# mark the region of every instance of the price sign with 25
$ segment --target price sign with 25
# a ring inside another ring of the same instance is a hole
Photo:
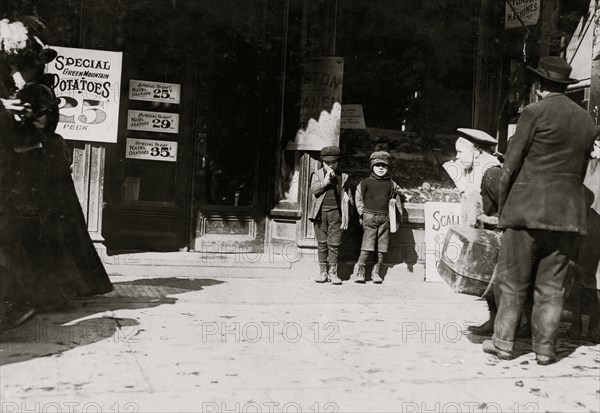
[[[155,99],[170,99],[171,97],[171,91],[168,89],[155,89],[154,88],[152,97]]]
[[[149,81],[130,79],[129,98],[131,100],[138,100],[156,102],[160,102],[176,104],[180,104],[180,97],[181,89],[179,84]]]

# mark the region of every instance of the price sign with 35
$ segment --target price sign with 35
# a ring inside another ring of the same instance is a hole
[[[177,158],[177,149],[178,143],[171,141],[141,139],[127,138],[126,143],[126,158],[133,159],[148,160],[161,161],[176,162]]]

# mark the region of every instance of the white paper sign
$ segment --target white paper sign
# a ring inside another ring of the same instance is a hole
[[[341,129],[364,129],[366,128],[362,105],[358,104],[342,104],[341,121],[340,125]]]
[[[179,115],[174,113],[128,110],[128,117],[127,128],[130,130],[134,130],[165,133],[178,133],[179,125]]]
[[[176,162],[177,158],[177,142],[170,141],[154,140],[127,138],[126,143],[126,158],[135,159]]]
[[[516,132],[516,128],[517,124],[516,123],[514,124],[510,124],[508,125],[507,134],[507,141],[511,141],[509,140],[514,136]]]
[[[59,121],[56,132],[66,139],[84,141],[89,141],[113,143],[117,142],[122,56],[122,52],[116,52],[60,47],[52,47],[59,55],[47,65],[47,72],[57,74],[59,79],[55,92],[59,101]]]
[[[129,100],[137,100],[168,103],[179,104],[180,102],[180,85],[178,84],[154,82],[149,81],[135,80],[131,79],[129,85]]]
[[[426,281],[431,282],[442,282],[443,280],[437,270],[437,263],[441,258],[445,237],[449,227],[460,224],[460,211],[461,207],[459,203],[431,202],[424,203],[425,227],[425,263]]]
[[[522,27],[517,16],[517,14],[526,26],[537,24],[540,16],[540,0],[508,0],[512,5],[517,13],[515,14],[509,4],[505,4],[505,29],[510,29],[520,27]]]

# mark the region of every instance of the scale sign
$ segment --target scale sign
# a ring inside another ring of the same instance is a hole
[[[431,202],[427,202],[424,204],[425,226],[425,261],[426,281],[433,282],[442,282],[443,280],[437,270],[437,263],[441,258],[446,234],[451,226],[460,224],[460,219],[461,203]]]

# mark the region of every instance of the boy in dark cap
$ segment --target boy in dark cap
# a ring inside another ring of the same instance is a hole
[[[389,176],[389,169],[390,153],[382,151],[372,153],[370,158],[371,172],[369,177],[361,181],[357,187],[355,202],[363,229],[363,234],[360,257],[354,269],[354,280],[358,283],[365,283],[365,267],[370,254],[377,251],[377,261],[372,270],[371,278],[374,283],[381,283],[380,269],[388,249],[390,226],[390,200],[396,200],[392,202],[401,214],[402,209],[398,185]]]
[[[320,272],[315,281],[319,283],[330,281],[337,285],[343,283],[337,274],[339,245],[341,241],[342,231],[348,228],[350,193],[348,182],[348,175],[339,170],[339,158],[341,153],[339,148],[334,146],[323,147],[320,153],[323,167],[312,173],[310,188],[314,198],[309,218],[313,223],[318,246],[318,256]]]

